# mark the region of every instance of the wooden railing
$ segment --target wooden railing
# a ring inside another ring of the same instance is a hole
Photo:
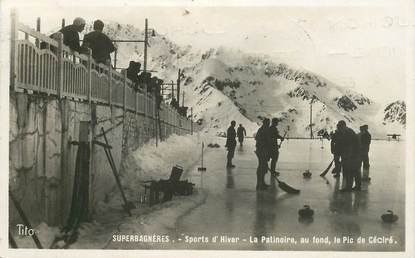
[[[133,82],[127,78],[125,73],[121,74],[112,69],[111,65],[98,64],[92,59],[91,52],[87,55],[72,51],[63,44],[63,37],[61,33],[56,33],[56,38],[53,39],[25,25],[18,22],[17,15],[12,12],[11,31],[11,67],[10,86],[12,91],[26,91],[33,94],[41,93],[55,96],[60,99],[67,98],[93,103],[97,103],[116,106],[132,112],[138,113],[154,119],[156,118],[156,101],[153,94],[147,93],[145,85],[139,85],[145,90],[135,90]],[[163,125],[173,127],[178,130],[191,131],[192,127],[192,121],[178,114],[176,110],[162,102],[160,111],[160,120]]]

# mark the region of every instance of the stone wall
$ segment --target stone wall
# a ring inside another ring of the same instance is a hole
[[[65,99],[60,101],[53,97],[11,92],[10,96],[9,163],[9,181],[10,189],[18,200],[34,226],[43,221],[52,226],[57,225],[63,225],[66,221],[70,209],[75,170],[75,164],[77,149],[77,145],[70,143],[78,141],[81,122],[86,122],[90,124],[89,142],[93,139],[100,142],[104,142],[101,127],[106,133],[109,143],[112,147],[111,151],[116,165],[119,170],[123,158],[128,152],[137,148],[156,135],[156,121],[144,115],[127,111],[118,107],[80,102]],[[102,146],[95,144],[91,144],[90,189],[90,200],[89,205],[90,217],[94,217],[94,208],[98,201],[103,200],[108,193],[113,191],[116,186],[114,177]],[[173,133],[183,134],[188,132],[162,123],[162,133],[164,138]],[[9,204],[10,226],[21,222],[20,218],[12,203]]]

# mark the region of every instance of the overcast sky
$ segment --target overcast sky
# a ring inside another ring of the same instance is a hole
[[[20,7],[18,11],[20,21],[35,28],[36,17],[41,17],[43,33],[59,25],[63,17],[69,23],[77,16],[84,17],[89,23],[98,18],[132,24],[140,28],[144,28],[144,18],[149,18],[149,26],[179,44],[189,44],[196,48],[204,49],[221,46],[237,48],[247,52],[266,54],[295,66],[299,66],[320,74],[340,85],[351,88],[379,101],[386,102],[404,98],[407,75],[409,46],[413,39],[408,36],[408,31],[414,29],[414,21],[408,14],[408,8],[397,3],[393,6],[392,1],[382,1],[390,4],[386,6],[344,6],[284,7],[280,6],[250,7],[204,7],[191,5],[183,7],[144,7],[127,5],[116,7],[63,7],[62,3],[45,5],[40,7]]]

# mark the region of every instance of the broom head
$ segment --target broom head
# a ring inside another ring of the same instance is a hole
[[[300,192],[301,191],[290,186],[284,182],[280,181],[281,180],[276,179],[280,188],[284,191],[290,194],[299,194]]]

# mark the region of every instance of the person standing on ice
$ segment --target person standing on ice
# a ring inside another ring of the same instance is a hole
[[[244,127],[243,128],[242,124],[240,124],[237,130],[237,134],[238,140],[240,144],[241,148],[243,146],[243,142],[244,138],[246,135],[246,131]]]
[[[258,159],[257,175],[257,179],[256,190],[261,190],[259,191],[265,190],[269,186],[265,184],[264,179],[268,169],[268,163],[270,156],[270,145],[269,143],[270,139],[269,135],[270,127],[269,129],[270,124],[270,120],[268,118],[264,118],[262,126],[258,130],[255,136],[256,144],[256,150],[255,152]]]
[[[350,128],[346,126],[346,121],[342,120],[338,122],[337,127],[339,131],[339,138],[338,142],[339,152],[341,159],[341,163],[343,170],[343,177],[345,181],[345,187],[339,191],[344,192],[349,192],[353,190],[357,191],[361,190],[361,179],[360,172],[358,166],[360,160],[359,153],[359,142],[358,137],[354,131]],[[355,182],[355,187],[352,188],[354,180]]]
[[[64,27],[60,30],[59,30],[63,35],[63,41],[64,45],[68,46],[71,50],[76,51],[83,54],[87,53],[87,49],[80,46],[80,44],[79,33],[83,31],[86,23],[84,19],[80,17],[76,17],[78,18],[75,18],[72,25],[69,25]]]
[[[227,138],[225,147],[226,147],[228,152],[227,155],[227,163],[226,167],[228,168],[232,168],[235,167],[232,163],[232,158],[233,160],[236,144],[237,144],[236,139],[236,133],[235,129],[236,123],[235,121],[231,121],[231,125],[230,126],[227,130]]]
[[[270,169],[272,173],[277,173],[275,170],[279,155],[279,151],[278,138],[282,142],[284,139],[284,137],[280,136],[277,127],[278,123],[278,119],[277,118],[273,118],[271,122],[271,125],[269,129],[269,139],[270,149],[271,167]]]
[[[339,131],[337,128],[334,133],[331,134],[331,152],[333,155],[334,162],[335,166],[331,172],[335,178],[338,178],[340,175],[341,170],[341,166],[338,142],[339,140]]]
[[[100,20],[95,20],[93,26],[94,31],[93,31],[85,35],[83,42],[83,46],[89,47],[92,51],[92,56],[96,63],[101,63],[105,64],[110,63],[111,59],[110,54],[115,51],[115,47],[109,37],[103,33],[104,23]]]
[[[359,172],[363,162],[363,175],[362,180],[364,181],[368,181],[370,180],[369,173],[369,166],[370,168],[369,160],[369,156],[368,156],[371,140],[371,135],[368,131],[368,125],[363,125],[361,126],[360,127],[360,131],[358,135],[359,139],[360,147],[360,149]]]

